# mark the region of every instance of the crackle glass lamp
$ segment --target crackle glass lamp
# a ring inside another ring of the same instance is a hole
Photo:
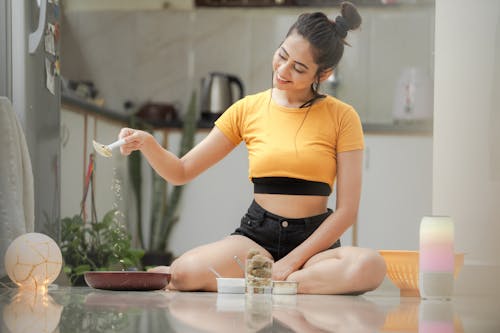
[[[20,236],[13,241],[9,246],[5,254],[5,268],[8,275],[13,282],[18,285],[21,290],[31,290],[39,292],[45,292],[48,285],[54,281],[60,273],[62,265],[62,255],[58,246],[55,241],[45,234],[37,233],[28,233]]]

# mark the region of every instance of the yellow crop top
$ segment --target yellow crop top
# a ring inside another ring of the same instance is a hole
[[[329,192],[315,190],[311,193],[304,193],[300,191],[290,194],[309,194],[330,195],[336,176],[336,153],[364,148],[363,132],[359,116],[351,106],[333,97],[328,96],[315,102],[310,108],[291,108],[278,105],[271,98],[271,89],[254,95],[249,95],[235,103],[219,117],[215,124],[224,134],[231,141],[236,145],[242,141],[246,143],[249,159],[249,177],[255,184],[261,183],[263,179],[272,179],[279,183],[292,178],[296,188],[305,182],[325,186]]]

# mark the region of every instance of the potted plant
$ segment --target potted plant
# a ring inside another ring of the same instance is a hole
[[[137,208],[137,227],[138,239],[140,247],[146,250],[142,262],[143,266],[169,265],[173,258],[173,255],[169,249],[168,241],[174,226],[179,220],[179,214],[178,207],[183,194],[184,186],[173,186],[166,184],[164,179],[159,176],[156,172],[152,172],[152,202],[151,209],[152,213],[149,223],[149,228],[146,228],[145,223],[142,219],[142,201],[141,188],[142,184],[141,173],[141,153],[136,151],[132,153],[129,159],[129,169],[131,173],[132,186],[135,192]],[[196,94],[192,92],[190,103],[182,124],[182,133],[179,156],[183,156],[193,147],[196,130]],[[132,126],[148,130],[148,126],[145,126],[132,118]],[[149,229],[149,234],[146,240],[145,229]]]
[[[91,153],[85,183],[84,196],[82,200],[80,214],[70,217],[62,218],[61,223],[61,250],[64,261],[63,269],[72,285],[84,285],[83,274],[87,271],[124,270],[140,268],[140,259],[145,252],[140,249],[134,249],[131,245],[131,236],[119,220],[120,214],[117,209],[112,209],[105,214],[102,220],[98,221],[94,203],[94,188],[93,184],[94,174],[94,159]],[[92,185],[91,198],[92,213],[89,222],[86,216],[84,206],[90,185]]]
[[[69,217],[62,219],[61,230],[61,250],[64,260],[64,265],[63,270],[68,277],[71,284],[81,284],[83,275],[87,271],[127,270],[132,268],[135,269],[140,266],[140,259],[145,251],[131,248],[131,237],[122,224],[118,222],[116,217],[117,211],[113,209],[106,213],[101,221],[86,223],[80,215]]]

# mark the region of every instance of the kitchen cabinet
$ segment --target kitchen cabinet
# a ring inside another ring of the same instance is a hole
[[[61,192],[61,217],[65,217],[72,216],[80,212],[80,204],[83,192],[84,174],[84,162],[83,143],[85,139],[84,126],[84,115],[80,113],[70,111],[63,106],[61,113]]]
[[[93,152],[92,139],[104,143],[110,143],[116,140],[118,134],[124,123],[88,113],[76,107],[63,104],[61,114],[61,217],[73,216],[80,213],[80,204],[83,195],[85,175],[89,160],[89,154]],[[99,219],[103,217],[105,213],[114,208],[118,209],[126,216],[135,216],[133,212],[134,206],[128,203],[132,200],[128,175],[127,158],[115,152],[111,158],[107,158],[97,155],[95,157],[95,202],[97,215]],[[89,193],[87,199],[86,211],[89,217],[91,210],[91,198]]]
[[[132,11],[137,10],[190,10],[194,8],[194,0],[143,0],[139,1],[133,0],[87,0],[83,1],[79,0],[64,0],[64,12],[79,11],[88,11],[111,10],[128,10]]]
[[[374,135],[367,134],[365,138],[365,148],[362,194],[357,226],[357,238],[359,246],[381,249],[393,249],[418,250],[419,228],[421,217],[432,214],[432,135],[386,135],[382,134]]]
[[[196,6],[201,7],[259,7],[282,6],[290,6],[295,5],[295,0],[196,0],[195,2]]]
[[[320,10],[333,17],[338,11],[338,7],[312,7],[218,8],[198,7],[192,10],[173,10],[179,7],[169,0],[171,10],[113,10],[111,5],[117,0],[72,1],[77,6],[89,6],[93,11],[82,9],[66,15],[62,33],[61,51],[66,55],[62,68],[64,76],[75,78],[91,77],[108,106],[115,109],[122,109],[124,100],[143,101],[186,102],[194,88],[199,89],[201,78],[214,71],[233,73],[245,82],[245,92],[251,94],[270,88],[270,65],[273,53],[301,12]],[[350,32],[347,41],[353,47],[345,47],[345,53],[336,71],[336,84],[326,80],[321,86],[325,93],[336,94],[339,98],[355,107],[364,123],[395,125],[393,114],[393,106],[400,82],[410,68],[428,78],[433,78],[434,20],[434,4],[423,4],[420,0],[411,5],[379,6],[363,6],[359,8],[363,19],[362,29]],[[138,9],[151,1],[133,1],[133,4]],[[418,91],[416,82],[408,85],[408,91]],[[119,6],[125,8],[131,1],[119,0]],[[427,114],[432,116],[431,104]],[[64,10],[72,10],[67,5]]]
[[[248,167],[247,150],[244,144],[240,144],[228,155],[221,161],[203,173],[191,182],[187,184],[179,208],[180,218],[171,235],[170,244],[173,253],[178,255],[196,246],[219,240],[229,235],[239,226],[241,218],[246,211],[252,200],[253,194],[253,186],[248,177]],[[172,132],[169,136],[169,149],[174,152],[178,151],[181,136],[179,132]],[[200,142],[207,134],[207,131],[199,131],[196,136],[196,142]]]
[[[339,84],[336,90],[337,96],[342,100],[354,105],[364,123],[383,124],[394,124],[395,120],[393,113],[395,101],[402,92],[398,87],[404,80],[405,74],[410,70],[418,73],[427,80],[419,80],[412,83],[412,96],[421,96],[420,90],[432,89],[432,80],[434,69],[434,6],[425,5],[400,8],[363,8],[363,24],[361,30],[349,34],[349,43],[354,47],[346,47],[344,56],[337,69],[337,79]],[[432,118],[432,109],[425,114]],[[324,85],[328,88],[328,80]]]

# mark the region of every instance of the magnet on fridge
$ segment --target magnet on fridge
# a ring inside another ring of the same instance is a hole
[[[56,59],[54,63],[54,73],[56,76],[60,76],[60,63],[59,56],[56,56]]]
[[[58,3],[53,5],[53,10],[54,18],[58,20],[59,19],[60,7]]]
[[[47,58],[45,58],[46,81],[46,86],[49,91],[54,95],[55,95],[55,74],[54,76],[55,67],[53,63]]]
[[[53,32],[52,30],[53,34],[55,43],[57,44],[59,40],[60,36],[60,24],[57,22],[56,22],[52,24],[48,24],[53,26]]]
[[[45,51],[50,54],[55,55],[55,41],[54,37],[55,33],[55,27],[53,24],[49,23],[48,22],[46,32],[44,37],[45,41]]]

